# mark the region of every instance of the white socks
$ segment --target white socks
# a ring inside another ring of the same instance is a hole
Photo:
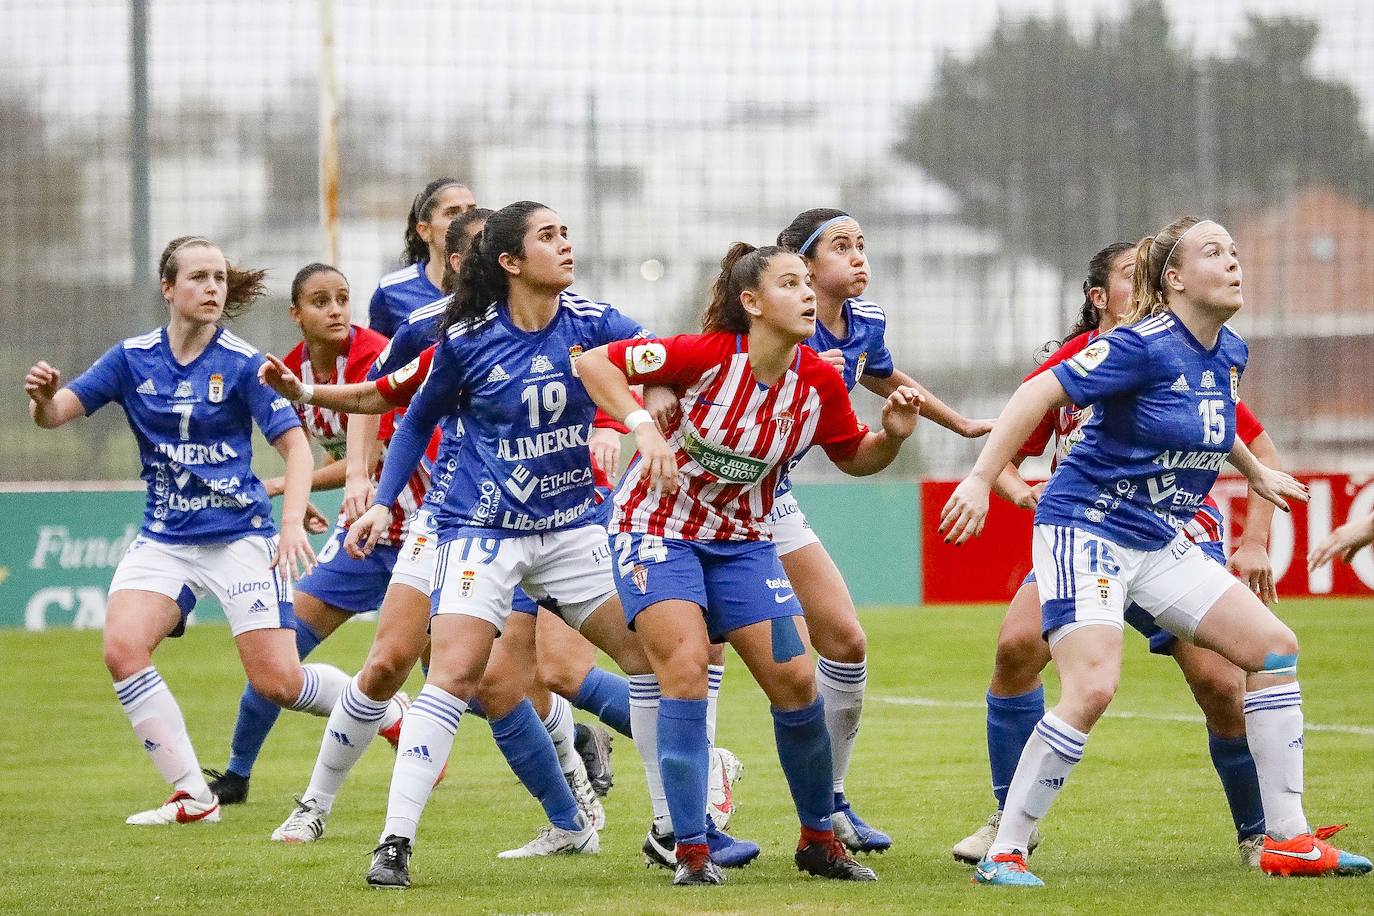
[[[426,684],[412,704],[403,721],[390,789],[387,815],[381,839],[394,835],[414,840],[420,816],[431,792],[449,756],[461,717],[467,708],[467,703],[430,684]]]
[[[375,701],[365,695],[359,687],[358,677],[349,680],[330,714],[310,782],[302,798],[314,799],[326,812],[331,809],[334,800],[348,774],[360,758],[379,729],[392,724],[402,716],[403,709],[397,700]]]
[[[143,747],[163,778],[178,790],[185,791],[198,801],[208,802],[211,794],[202,774],[179,707],[166,684],[152,665],[123,680],[113,683],[116,695]]]
[[[707,731],[709,743],[714,747],[716,742],[716,730],[718,698],[725,671],[724,665],[708,665],[707,716]]]
[[[551,693],[550,714],[542,721],[552,741],[560,763],[560,768],[565,775],[570,775],[585,767],[575,747],[575,725],[571,703],[565,698],[555,693]]]
[[[1304,762],[1303,740],[1304,722],[1299,684],[1293,682],[1244,693],[1244,708],[1248,745],[1255,762],[1267,831],[1277,838],[1284,839],[1311,832],[1302,805]]]
[[[289,709],[307,712],[319,716],[329,716],[343,691],[350,681],[349,677],[339,669],[329,664],[311,663],[302,665],[303,681],[301,693],[290,705]]]
[[[671,820],[658,759],[658,709],[661,696],[659,684],[656,676],[652,674],[628,676],[630,696],[630,718],[633,740],[643,762],[653,815],[654,825],[660,833],[671,830]]]
[[[1026,854],[1031,834],[1038,820],[1044,816],[1059,793],[1074,765],[1081,760],[1087,735],[1060,719],[1052,712],[1047,712],[1037,725],[1022,753],[1009,788],[997,836],[988,854],[988,859],[998,854],[1015,853]]]
[[[816,680],[818,691],[823,699],[825,723],[830,738],[833,774],[833,792],[842,794],[859,728],[866,686],[866,660],[855,663],[836,662],[820,657],[818,661]]]

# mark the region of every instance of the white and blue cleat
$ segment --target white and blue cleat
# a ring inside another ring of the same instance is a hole
[[[852,808],[843,793],[835,793],[832,824],[836,837],[852,852],[858,853],[885,852],[892,846],[892,840],[888,835],[864,822]]]
[[[1045,883],[1029,871],[1022,855],[1018,853],[997,855],[979,862],[973,874],[972,883],[979,884],[1004,886],[1043,887]]]

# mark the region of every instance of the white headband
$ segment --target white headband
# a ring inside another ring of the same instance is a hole
[[[1167,267],[1176,249],[1181,242],[1191,231],[1204,223],[1213,222],[1212,220],[1206,219],[1201,219],[1184,231],[1170,248],[1168,254],[1164,260],[1159,277],[1159,283],[1162,291],[1164,286],[1164,276],[1167,271]]]

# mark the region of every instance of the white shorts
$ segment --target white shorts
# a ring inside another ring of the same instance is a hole
[[[437,544],[432,513],[421,508],[410,519],[405,540],[393,568],[390,581],[412,587],[427,596],[432,594]]]
[[[1033,539],[1033,562],[1042,610],[1042,630],[1051,644],[1082,625],[1107,624],[1123,629],[1124,608],[1133,601],[1161,627],[1190,643],[1200,621],[1226,590],[1239,581],[1180,531],[1166,547],[1153,551],[1125,548],[1090,532],[1071,527],[1036,524]]]
[[[793,493],[790,491],[775,499],[772,511],[764,518],[772,532],[773,541],[778,555],[783,556],[814,543],[819,543],[819,539],[801,509]]]
[[[279,576],[271,566],[276,557],[278,538],[252,535],[224,544],[188,545],[163,543],[140,535],[130,545],[115,571],[109,590],[111,594],[121,590],[146,590],[166,595],[182,607],[183,620],[196,600],[208,593],[220,603],[235,635],[258,629],[277,628],[289,625],[291,618],[292,587],[289,581]]]
[[[431,614],[457,613],[489,621],[501,632],[510,613],[515,586],[521,586],[535,602],[551,597],[557,604],[557,613],[576,630],[608,598],[616,594],[607,529],[595,524],[543,534],[509,538],[462,537],[442,543],[438,549]]]

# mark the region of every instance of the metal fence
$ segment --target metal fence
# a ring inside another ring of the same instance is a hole
[[[970,416],[995,415],[1043,341],[1062,336],[1083,301],[1079,287],[1088,257],[1108,241],[1142,236],[1185,211],[1225,220],[1243,250],[1247,306],[1235,323],[1253,347],[1243,391],[1294,466],[1374,472],[1374,60],[1374,8],[1367,2],[1057,2],[762,0],[419,1],[410,3],[168,0],[0,0],[0,371],[11,387],[0,403],[0,480],[129,478],[135,471],[133,444],[115,409],[53,434],[31,426],[17,380],[42,356],[74,376],[115,341],[165,321],[152,262],[166,240],[189,231],[216,239],[233,261],[270,268],[273,293],[236,330],[263,349],[284,350],[298,339],[286,313],[285,288],[297,267],[330,254],[330,229],[361,314],[379,277],[397,266],[406,209],[417,190],[436,174],[462,177],[488,207],[527,197],[549,203],[568,221],[579,258],[577,290],[611,302],[663,333],[692,328],[714,265],[732,240],[769,241],[802,208],[845,207],[864,224],[874,276],[866,295],[886,307],[896,362]],[[899,472],[959,474],[977,446],[931,427]],[[321,202],[321,129],[337,106],[338,197]]]

